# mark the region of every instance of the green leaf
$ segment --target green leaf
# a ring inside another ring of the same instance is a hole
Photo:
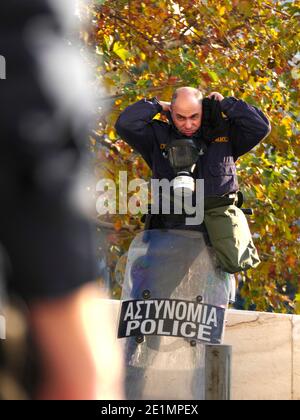
[[[211,78],[214,82],[218,82],[219,81],[219,77],[218,77],[217,73],[213,72],[215,71],[208,70],[207,72]]]
[[[130,56],[130,52],[123,47],[119,42],[115,42],[113,48],[113,52],[124,61],[126,61]]]

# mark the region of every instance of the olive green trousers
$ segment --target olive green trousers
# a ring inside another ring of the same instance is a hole
[[[240,208],[235,205],[236,199],[227,197],[206,197],[205,202],[204,221],[207,229],[210,241],[216,252],[218,260],[222,269],[227,272],[234,273],[257,267],[260,261],[257,251],[254,245],[246,217]]]

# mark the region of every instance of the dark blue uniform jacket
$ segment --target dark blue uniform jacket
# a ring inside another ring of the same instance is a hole
[[[204,133],[204,123],[194,137],[196,142],[204,140],[207,146],[207,150],[205,154],[199,157],[194,174],[196,178],[204,179],[205,196],[221,196],[238,190],[238,185],[235,162],[239,157],[249,151],[270,133],[270,124],[267,118],[259,109],[233,97],[229,97],[222,100],[220,104],[223,115],[219,120],[215,129],[211,131],[209,141]],[[168,160],[163,156],[163,148],[174,138],[185,137],[178,132],[174,124],[154,119],[154,116],[162,111],[161,105],[155,100],[149,100],[143,99],[125,109],[121,114],[116,124],[116,129],[121,138],[140,153],[151,169],[153,174],[153,178],[161,179],[165,178],[171,181],[176,176]]]

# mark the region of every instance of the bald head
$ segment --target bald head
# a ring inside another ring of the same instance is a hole
[[[197,89],[192,87],[182,87],[177,89],[176,89],[172,97],[171,104],[173,105],[178,100],[182,101],[183,100],[195,100],[200,103],[202,102],[203,96],[201,92]]]
[[[181,87],[174,92],[171,103],[171,114],[175,125],[180,132],[186,136],[189,137],[193,136],[200,127],[201,126],[202,112],[202,101],[203,97],[201,92],[197,89],[190,87]]]

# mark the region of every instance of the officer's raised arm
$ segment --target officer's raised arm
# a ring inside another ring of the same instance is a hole
[[[248,104],[242,100],[239,100],[233,97],[227,97],[221,101],[221,107],[222,111],[230,120],[231,125],[230,134],[231,139],[232,139],[234,155],[235,159],[251,150],[254,147],[261,141],[268,136],[271,130],[271,126],[269,121],[262,111],[255,107]]]
[[[152,99],[143,99],[127,107],[120,115],[116,123],[116,129],[119,136],[140,153],[148,164],[151,162],[151,158],[153,147],[153,143],[155,139],[155,135],[151,124],[154,117],[165,109],[165,103],[158,102],[156,98]]]

